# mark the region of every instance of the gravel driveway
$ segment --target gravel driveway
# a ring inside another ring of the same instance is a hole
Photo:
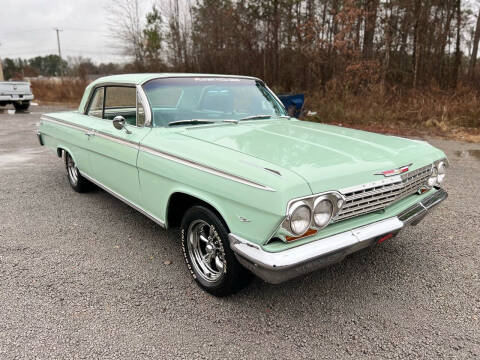
[[[0,110],[0,359],[30,358],[47,359],[106,358],[141,359],[145,358],[216,359],[379,358],[435,359],[440,358],[480,358],[480,145],[438,140],[430,142],[447,152],[451,165],[445,186],[450,197],[417,227],[410,227],[399,236],[374,249],[350,256],[341,263],[299,279],[275,286],[257,280],[239,295],[222,299],[213,298],[200,290],[187,273],[176,232],[163,230],[147,218],[101,190],[83,194],[74,193],[68,185],[63,164],[51,151],[38,145],[34,128],[42,113],[53,109],[32,106],[31,113],[13,114]]]

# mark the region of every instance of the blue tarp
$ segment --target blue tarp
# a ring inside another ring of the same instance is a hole
[[[291,116],[298,118],[300,115],[303,108],[304,100],[304,94],[277,94],[278,98],[280,99]]]

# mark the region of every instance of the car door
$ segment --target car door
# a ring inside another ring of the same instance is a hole
[[[135,86],[109,86],[104,87],[102,115],[94,125],[94,134],[90,139],[90,161],[92,172],[91,177],[130,202],[138,203],[140,193],[137,166],[136,165],[140,142],[152,128],[144,126],[145,121],[144,108]],[[122,116],[125,120],[125,127],[119,131],[113,125],[113,119],[118,116]]]

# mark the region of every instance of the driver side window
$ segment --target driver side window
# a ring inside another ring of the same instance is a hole
[[[123,116],[125,119],[127,124],[135,126],[137,125],[137,121],[136,117],[137,113],[136,108],[136,87],[114,86],[107,86],[105,94],[105,98],[104,119],[113,120],[117,116]]]

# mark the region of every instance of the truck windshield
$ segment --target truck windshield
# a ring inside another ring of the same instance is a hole
[[[269,118],[274,118],[287,115],[285,110],[263,83],[257,80],[240,78],[218,77],[190,77],[186,78],[166,78],[152,80],[143,85],[152,110],[152,121],[154,127],[165,127],[172,123],[176,125],[187,125],[217,122],[228,120],[239,120],[247,118],[254,120]]]

